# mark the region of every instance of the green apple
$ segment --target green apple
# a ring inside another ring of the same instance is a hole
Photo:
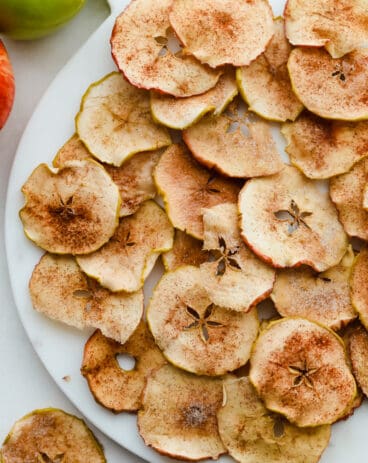
[[[14,39],[35,39],[49,34],[72,18],[84,5],[85,0],[0,0],[0,33],[5,34]]]
[[[5,48],[1,40],[0,41],[0,129],[3,127],[8,117],[12,107],[14,98],[15,88],[14,76],[9,58]]]

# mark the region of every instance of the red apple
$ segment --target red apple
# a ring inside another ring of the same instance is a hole
[[[15,84],[14,77],[11,64],[8,55],[4,46],[0,39],[0,129],[3,127],[8,117],[12,107],[14,99],[15,89]]]

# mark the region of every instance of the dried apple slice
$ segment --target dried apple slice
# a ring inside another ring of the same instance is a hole
[[[185,370],[201,375],[221,375],[234,370],[245,364],[249,358],[252,345],[257,336],[259,324],[255,308],[247,313],[231,311],[226,308],[215,305],[201,283],[202,275],[199,268],[192,266],[185,266],[164,275],[156,287],[151,298],[147,311],[147,321],[157,344],[163,352],[164,356],[173,364]]]
[[[85,346],[81,372],[88,382],[90,390],[97,402],[116,413],[124,411],[137,411],[141,406],[141,397],[147,377],[156,369],[167,363],[154,342],[152,336],[147,329],[145,322],[141,321],[137,328],[126,343],[122,345],[111,339],[107,338],[98,330],[90,337]],[[135,364],[132,370],[127,371],[120,367],[117,358],[120,354],[128,354],[134,358]]]
[[[363,209],[368,212],[368,184],[366,184],[364,188],[363,195]]]
[[[242,96],[249,106],[249,110],[253,111],[266,119],[278,121],[295,120],[303,108],[303,104],[299,101],[292,90],[289,76],[287,66],[288,59],[291,51],[291,47],[285,36],[284,27],[284,22],[282,18],[278,18],[274,20],[274,29],[275,33],[263,54],[247,66],[237,69],[236,76],[240,91]]]
[[[93,161],[71,161],[55,172],[50,170],[46,164],[41,164],[36,168],[22,187],[22,191],[25,197],[25,205],[20,212],[20,217],[23,223],[24,231],[28,238],[47,251],[59,254],[85,254],[99,249],[114,233],[117,226],[121,200],[118,189],[104,169],[97,163]]]
[[[213,303],[219,306],[228,308],[237,311],[248,311],[255,305],[263,300],[271,293],[275,277],[275,271],[260,260],[250,251],[241,239],[238,221],[238,210],[236,204],[225,203],[215,206],[209,209],[204,209],[203,215],[204,229],[204,250],[208,250],[212,254],[209,262],[201,264],[201,281]]]
[[[366,84],[368,77],[368,49],[362,49],[352,52],[339,59],[333,59],[325,50],[302,47],[293,50],[290,55],[288,63],[288,68],[293,89],[300,101],[312,112],[324,118],[351,121],[363,120],[368,119],[368,88]]]
[[[332,330],[302,318],[284,318],[269,325],[266,329],[262,331],[253,348],[251,360],[250,379],[260,397],[269,410],[283,414],[288,420],[300,427],[317,426],[325,424],[331,424],[343,416],[354,400],[357,391],[355,381],[347,363],[347,359],[343,341]]]
[[[102,447],[84,421],[59,409],[47,408],[33,411],[16,422],[4,442],[0,452],[0,459],[2,463],[38,462],[43,463],[81,462],[96,463],[106,463],[106,461]]]
[[[113,72],[90,86],[82,98],[81,107],[76,119],[76,130],[81,140],[86,146],[91,154],[100,161],[120,167],[122,163],[134,154],[139,152],[156,150],[171,144],[171,138],[166,128],[158,126],[151,118],[149,93],[138,89],[129,84],[119,73]]]
[[[182,266],[187,265],[199,266],[202,263],[207,261],[210,257],[210,253],[202,249],[203,242],[194,238],[187,234],[179,230],[176,230],[174,239],[173,248],[169,251],[163,254],[162,258],[166,271],[172,271]]]
[[[240,189],[238,184],[214,174],[197,164],[184,145],[172,145],[162,155],[155,169],[154,177],[159,193],[163,196],[167,213],[174,227],[187,233],[198,239],[203,239],[202,209],[226,202],[236,203]]]
[[[271,297],[278,312],[284,317],[290,317],[294,316],[301,317],[320,323],[334,330],[339,330],[356,318],[357,314],[351,303],[349,282],[351,270],[354,259],[354,254],[350,245],[348,250],[340,263],[322,273],[317,273],[307,267],[298,269],[289,269],[278,272]]]
[[[221,407],[222,399],[222,380],[195,376],[168,365],[162,367],[148,378],[146,387],[143,394],[142,407],[138,414],[138,430],[146,445],[150,446],[160,453],[176,458],[192,461],[197,461],[208,458],[216,459],[226,451],[219,436],[216,415],[217,410]]]
[[[356,259],[354,263],[351,275],[350,283],[351,295],[351,300],[354,307],[357,311],[359,315],[360,320],[366,329],[368,329],[368,289],[367,285],[368,265],[368,249],[364,248],[359,254]]]
[[[185,50],[192,54],[200,61],[213,67],[217,67],[226,64],[237,66],[247,65],[263,52],[273,35],[273,25],[272,10],[267,0],[255,0],[243,2],[234,2],[230,0],[203,0],[199,2],[195,0],[176,0],[172,3],[169,17],[171,24],[179,39],[185,45]]]
[[[161,252],[165,252],[172,248],[174,231],[164,211],[153,201],[146,201],[134,215],[121,219],[119,226],[110,241],[97,252],[85,256],[81,256],[77,260],[82,270],[89,276],[98,280],[101,285],[113,291],[121,291],[134,292],[142,287],[146,278],[152,269]]]
[[[239,196],[239,205],[241,216],[241,234],[245,241],[258,256],[275,267],[294,267],[307,264],[319,272],[324,271],[340,262],[347,249],[347,238],[342,226],[338,220],[337,213],[334,206],[326,194],[319,189],[315,182],[306,178],[294,167],[286,166],[281,172],[269,177],[249,180],[243,188]]]
[[[52,319],[62,322],[79,329],[90,327],[100,329],[103,334],[121,343],[125,343],[137,327],[143,315],[143,295],[141,290],[131,294],[121,293],[113,293],[103,288],[94,281],[86,277],[80,269],[73,257],[67,256],[57,256],[46,253],[35,268],[29,283],[29,288],[33,306],[36,310]]]
[[[368,31],[367,27],[368,19],[367,0],[301,0],[287,0],[284,13],[287,37],[292,44],[297,45],[313,47],[325,47],[333,58],[339,58],[348,53],[358,48],[366,46],[368,42]]]
[[[361,326],[356,327],[350,335],[349,340],[349,352],[352,365],[353,373],[356,379],[359,386],[367,398],[368,396],[368,332]]]
[[[220,72],[203,65],[185,52],[173,32],[169,22],[169,10],[172,0],[135,0],[117,17],[111,38],[112,55],[118,67],[131,84],[137,87],[153,90],[179,97],[185,97],[203,93],[215,86],[220,75]]]
[[[217,414],[220,436],[230,455],[239,463],[258,463],[262,462],[273,463],[317,463],[329,442],[331,433],[331,426],[327,425],[310,428],[299,428],[290,423],[281,416],[267,410],[254,389],[247,377],[235,379],[229,379],[224,382],[224,395],[223,406],[219,410]]]
[[[244,103],[236,98],[229,106],[223,114],[217,117],[208,117],[203,119],[183,132],[183,138],[195,158],[202,164],[209,168],[214,168],[224,175],[241,178],[271,175],[281,170],[284,164],[278,152],[268,124],[256,116],[248,112]]]
[[[315,179],[326,179],[349,171],[354,164],[368,155],[368,122],[343,122],[323,119],[305,111],[294,123],[285,123],[282,127],[281,132],[285,136],[287,143],[285,150],[290,156],[291,162],[303,172],[307,177]]]

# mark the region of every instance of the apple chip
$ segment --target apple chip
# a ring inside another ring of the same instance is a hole
[[[286,33],[289,40],[292,44],[297,45],[313,47],[325,47],[333,58],[339,58],[348,53],[360,47],[365,47],[368,43],[368,5],[367,0],[287,0],[284,13],[286,26]]]
[[[368,122],[343,122],[323,119],[305,111],[294,123],[285,123],[282,127],[281,132],[285,136],[287,143],[285,150],[290,156],[291,162],[303,172],[307,177],[315,179],[326,179],[349,171],[354,164],[368,155]]]
[[[199,375],[221,375],[234,370],[245,364],[249,358],[252,345],[257,336],[259,323],[255,309],[247,313],[237,312],[215,305],[202,285],[202,275],[199,268],[192,266],[184,266],[172,272],[166,273],[155,288],[147,310],[147,321],[157,344],[167,359],[176,366]]]
[[[338,220],[337,213],[334,206],[326,194],[319,189],[315,182],[306,178],[294,167],[286,166],[281,172],[269,177],[249,180],[242,189],[239,198],[239,205],[241,216],[241,229],[242,237],[254,252],[265,261],[276,267],[294,267],[307,264],[319,272],[324,271],[340,262],[347,249],[348,242],[343,228]]]
[[[138,426],[139,432],[146,444],[162,454],[189,461],[197,461],[207,458],[217,459],[220,455],[226,452],[219,435],[216,417],[217,410],[221,407],[222,399],[222,380],[195,376],[168,365],[162,367],[148,378],[146,387],[144,391],[142,408],[138,413]]]
[[[300,101],[312,112],[324,118],[351,121],[368,119],[368,88],[366,84],[368,77],[368,49],[362,49],[352,52],[339,59],[333,59],[325,50],[320,49],[300,47],[293,50],[290,55],[288,63],[288,68],[293,89]]]
[[[228,308],[237,311],[248,311],[259,302],[266,298],[272,291],[275,278],[275,271],[260,260],[250,251],[241,239],[238,221],[238,212],[236,204],[225,203],[215,206],[209,209],[204,209],[203,215],[204,229],[204,244],[203,248],[212,254],[209,262],[201,264],[201,281],[213,303],[219,306]]]
[[[118,219],[121,201],[118,189],[104,169],[97,163],[93,161],[71,161],[55,172],[50,170],[46,164],[39,165],[32,173],[22,188],[25,199],[25,206],[21,209],[20,214],[26,236],[47,251],[59,254],[85,254],[99,249],[113,235],[118,224]]]
[[[354,307],[357,311],[359,315],[360,320],[366,329],[368,329],[368,288],[367,284],[368,266],[368,248],[364,248],[359,254],[356,259],[354,263],[351,275],[350,283],[351,295],[351,300]]]
[[[184,145],[172,145],[162,155],[155,169],[154,177],[159,193],[163,196],[167,213],[174,227],[187,233],[198,239],[203,239],[202,209],[226,202],[236,203],[240,188],[235,182],[212,173],[199,165],[190,155]]]
[[[205,262],[209,259],[210,253],[202,249],[203,242],[194,238],[187,234],[179,230],[175,230],[175,234],[173,248],[169,251],[163,254],[162,258],[166,271],[172,271],[182,266],[187,265],[199,266],[201,263]]]
[[[137,87],[153,90],[179,97],[185,97],[203,93],[215,86],[220,75],[220,72],[203,65],[183,50],[169,23],[169,10],[172,0],[136,0],[131,2],[125,10],[117,17],[111,38],[112,55],[117,65],[129,82]]]
[[[264,53],[247,66],[239,68],[236,75],[241,94],[249,106],[249,110],[253,111],[266,119],[278,121],[295,120],[303,108],[302,104],[297,98],[292,90],[289,76],[287,68],[287,62],[291,51],[291,47],[285,36],[284,27],[284,22],[282,18],[278,18],[274,20],[274,26],[275,34],[268,45]]]
[[[364,188],[363,197],[363,209],[368,212],[368,183],[367,183]]]
[[[251,360],[250,379],[260,397],[269,410],[283,414],[290,421],[300,427],[317,426],[325,424],[330,424],[341,418],[350,407],[356,395],[356,384],[348,365],[343,341],[332,330],[302,318],[285,318],[269,324],[266,329],[262,331],[253,348]]]
[[[354,259],[354,254],[350,245],[348,250],[340,263],[322,273],[317,273],[307,267],[296,269],[288,269],[278,272],[271,297],[278,312],[284,317],[302,317],[319,323],[335,330],[339,330],[356,318],[357,314],[351,303],[349,282],[351,270]]]
[[[273,35],[273,27],[272,10],[267,0],[257,0],[237,2],[230,0],[180,0],[172,2],[169,18],[171,24],[179,39],[185,45],[185,50],[192,54],[200,61],[213,67],[217,67],[226,64],[237,66],[247,65],[263,52]]]
[[[209,168],[214,168],[226,176],[244,178],[270,175],[280,171],[284,165],[278,152],[268,124],[253,114],[249,113],[241,99],[236,99],[229,106],[223,114],[217,117],[207,117],[183,132],[183,138],[195,158],[202,164]]]
[[[290,423],[281,416],[268,411],[257,395],[248,378],[244,377],[235,380],[231,379],[224,381],[224,395],[223,406],[219,410],[217,414],[220,437],[232,457],[239,463],[317,463],[330,440],[331,427],[327,425],[310,428],[299,428]]]
[[[59,409],[47,408],[34,411],[17,421],[6,438],[0,451],[0,459],[2,463],[60,463],[64,462],[83,463],[106,463],[106,461],[102,447],[84,421]]]
[[[67,256],[57,256],[46,253],[35,268],[30,279],[29,288],[33,306],[36,310],[52,319],[62,322],[79,329],[89,328],[99,328],[103,334],[121,343],[125,343],[134,331],[143,315],[143,293],[139,291],[133,294],[119,293],[113,293],[103,288],[94,281],[86,277],[80,269],[73,257]]]
[[[359,326],[351,333],[349,341],[349,352],[351,360],[353,372],[359,386],[362,390],[366,397],[368,394],[368,332],[361,326]]]
[[[100,161],[120,167],[122,163],[134,154],[139,152],[156,150],[171,144],[171,138],[166,128],[158,126],[151,118],[149,93],[138,89],[129,84],[119,73],[113,72],[89,87],[82,100],[80,111],[76,118],[76,130],[81,140],[86,146],[91,154]]]
[[[349,236],[356,237],[364,240],[368,240],[368,213],[363,207],[364,192],[368,181],[368,159],[364,159],[359,162],[348,172],[330,180],[330,197],[335,204],[338,211],[340,221],[343,225],[346,232]]]
[[[114,340],[107,338],[98,330],[90,337],[85,346],[81,372],[88,382],[91,392],[98,403],[116,413],[124,411],[137,411],[141,406],[141,397],[145,384],[146,378],[156,369],[166,363],[164,358],[146,327],[145,322],[141,321],[136,330],[131,336],[126,343],[122,345]],[[122,354],[127,354],[133,357],[135,361],[134,369],[127,371],[120,367],[117,357]]]

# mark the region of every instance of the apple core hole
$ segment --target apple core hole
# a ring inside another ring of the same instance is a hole
[[[136,363],[136,359],[132,356],[128,354],[119,354],[115,357],[121,369],[125,371],[132,371],[134,368]]]

